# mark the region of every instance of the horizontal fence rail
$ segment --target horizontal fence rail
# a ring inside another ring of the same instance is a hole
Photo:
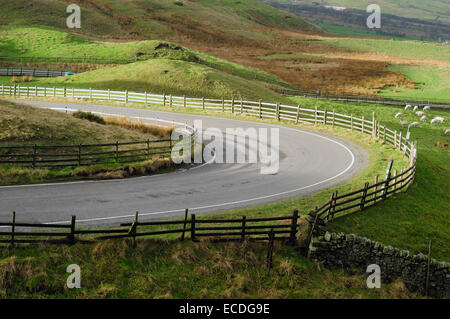
[[[296,238],[297,230],[298,211],[294,211],[292,215],[288,216],[265,218],[247,218],[243,216],[239,219],[197,219],[195,214],[189,215],[186,209],[184,220],[177,220],[146,222],[138,222],[138,212],[131,223],[124,223],[110,229],[82,229],[76,228],[76,217],[72,216],[70,223],[62,223],[54,224],[16,222],[16,212],[13,212],[12,221],[0,223],[0,243],[7,244],[44,242],[74,244],[78,242],[92,242],[100,240],[132,238],[134,242],[138,237],[150,237],[166,235],[179,235],[180,240],[189,239],[195,241],[206,238],[216,241],[268,240],[269,233],[273,234],[275,239],[294,243]],[[10,228],[5,230],[2,228]]]
[[[390,145],[409,159],[409,166],[398,173],[389,171],[385,179],[379,181],[377,176],[374,185],[366,184],[362,189],[343,195],[333,194],[329,202],[325,203],[322,207],[317,209],[316,213],[327,222],[351,212],[362,210],[406,188],[413,182],[416,170],[417,148],[417,143],[407,139],[401,131],[393,130],[380,123],[375,117],[375,112],[370,118],[360,117],[350,114],[341,114],[334,111],[305,108],[300,105],[292,106],[279,103],[268,103],[261,101],[248,101],[241,99],[215,99],[183,97],[163,94],[162,95],[124,91],[65,88],[47,88],[41,87],[7,86],[1,85],[0,91],[2,95],[10,96],[39,97],[63,97],[81,99],[94,99],[127,103],[127,102],[142,103],[146,105],[160,105],[168,107],[180,107],[248,115],[263,119],[285,120],[290,122],[341,127],[377,138]]]
[[[73,72],[67,71],[42,70],[33,69],[11,68],[0,68],[0,76],[23,76],[44,77],[54,77],[65,76],[67,73],[74,74]]]
[[[433,100],[422,99],[406,98],[402,99],[398,98],[398,99],[388,97],[380,96],[349,95],[343,95],[323,93],[321,94],[312,93],[293,90],[279,89],[273,89],[278,93],[289,96],[294,96],[329,100],[351,102],[361,102],[381,104],[394,105],[400,105],[411,104],[416,105],[423,106],[427,105],[440,108],[450,108],[450,101],[447,99],[439,99],[433,98]]]
[[[42,145],[0,146],[0,164],[13,165],[30,166],[34,168],[44,167],[49,168],[53,167],[80,166],[85,166],[103,163],[120,163],[140,161],[150,158],[154,155],[161,155],[165,156],[170,155],[173,147],[171,139],[163,139],[159,140],[152,140],[129,142],[118,142],[106,144],[89,144],[67,145]]]

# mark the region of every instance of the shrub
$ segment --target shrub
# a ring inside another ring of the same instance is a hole
[[[85,119],[89,121],[94,122],[101,124],[106,124],[105,120],[101,117],[90,112],[77,111],[73,113],[73,116],[80,119]]]

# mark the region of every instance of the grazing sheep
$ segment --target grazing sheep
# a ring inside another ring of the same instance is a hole
[[[414,122],[410,124],[409,127],[415,127],[419,126],[420,123],[418,122]]]
[[[444,122],[444,118],[440,117],[436,117],[432,119],[430,123],[433,124],[442,123]]]
[[[444,133],[444,135],[447,135],[445,136],[450,135],[450,129],[446,129]]]
[[[400,121],[400,124],[403,126],[408,126],[408,122],[406,121]]]
[[[430,106],[424,106],[423,110],[425,111],[430,110]]]
[[[424,114],[424,112],[422,111],[418,111],[415,113],[419,116],[423,116]]]
[[[396,114],[395,117],[396,118],[398,118],[403,114],[400,112]]]
[[[404,109],[407,110],[412,108],[412,106],[408,104],[409,105],[406,105]]]
[[[420,120],[422,121],[426,121],[427,117],[425,116],[426,115],[422,116]]]
[[[414,106],[413,111],[415,111],[419,108],[416,104],[416,106]]]

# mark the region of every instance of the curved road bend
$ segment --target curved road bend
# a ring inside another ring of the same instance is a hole
[[[203,119],[203,129],[210,127],[218,128],[225,132],[225,128],[238,127],[243,128],[280,127],[280,166],[279,173],[275,175],[261,175],[259,164],[209,164],[165,174],[117,180],[65,182],[61,183],[0,187],[0,221],[10,220],[12,210],[17,212],[17,221],[46,223],[69,221],[72,214],[77,215],[77,224],[81,223],[85,226],[99,226],[116,225],[122,222],[130,221],[135,211],[139,211],[140,220],[145,220],[179,218],[184,215],[184,209],[189,208],[191,213],[213,213],[235,208],[267,203],[291,197],[303,196],[340,183],[358,174],[366,166],[368,155],[363,149],[348,141],[318,133],[286,127],[217,117],[185,114],[120,107],[35,101],[17,101],[37,107],[58,109],[66,108],[132,117],[155,118],[192,124],[195,119]]]

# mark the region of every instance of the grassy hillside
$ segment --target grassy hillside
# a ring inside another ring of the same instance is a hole
[[[67,145],[108,143],[115,142],[143,141],[149,139],[158,139],[160,134],[167,138],[165,129],[153,130],[154,134],[146,133],[137,129],[128,129],[120,126],[121,122],[111,125],[104,125],[77,118],[72,115],[46,109],[35,108],[30,106],[14,103],[0,99],[0,146],[17,145],[48,145],[63,144]],[[167,159],[157,157],[136,163],[124,164],[114,162],[74,168],[38,168],[34,169],[17,166],[0,165],[0,185],[20,184],[57,181],[87,179],[99,179],[122,178],[137,175],[151,174],[160,171],[164,171],[171,167],[171,162]]]
[[[329,38],[322,41],[323,43],[343,49],[362,51],[373,52],[398,56],[413,59],[435,60],[450,61],[450,52],[448,44],[443,44],[414,41],[405,41],[374,39],[342,38]]]
[[[417,89],[412,89],[392,87],[388,87],[381,91],[380,94],[385,97],[401,99],[414,98],[418,100],[449,100],[450,94],[450,76],[449,78],[450,68],[446,68],[405,65],[392,65],[388,69],[403,73],[406,77],[412,80],[416,83]]]
[[[203,0],[197,1],[147,0],[125,1],[80,0],[71,2],[60,0],[19,0],[3,4],[0,18],[4,24],[29,26],[34,25],[48,26],[66,30],[66,8],[69,3],[78,3],[82,9],[83,22],[82,27],[78,32],[100,36],[107,36],[120,37],[125,39],[136,38],[172,39],[186,37],[194,38],[200,41],[211,41],[219,43],[230,38],[240,41],[247,38],[233,35],[232,28],[245,29],[261,27],[267,28],[274,27],[290,28],[300,30],[316,30],[316,28],[296,16],[274,9],[267,5],[254,0],[247,0],[243,2],[231,0]],[[217,39],[212,39],[213,34]],[[202,40],[200,34],[204,35]]]
[[[86,63],[92,62],[96,64],[96,59],[104,59],[112,63],[116,60],[138,60],[139,62],[117,66],[113,65],[103,65],[100,69],[75,75],[67,78],[39,79],[27,84],[38,85],[73,86],[85,88],[114,89],[142,91],[193,96],[218,97],[229,97],[233,96],[257,99],[261,98],[269,100],[284,100],[281,96],[266,88],[267,85],[287,87],[292,87],[275,76],[263,71],[223,60],[195,50],[187,49],[172,43],[154,40],[139,41],[123,43],[101,41],[50,29],[34,28],[8,28],[0,30],[0,46],[4,55],[8,56],[43,57],[53,58],[60,57],[83,58]],[[67,69],[71,71],[71,64],[63,63]],[[1,83],[10,83],[7,78],[3,78]],[[39,68],[39,63],[34,66]]]
[[[0,100],[0,145],[27,143],[50,144],[59,144],[99,143],[110,141],[123,141],[144,140],[155,137],[153,136],[115,126],[104,125],[76,118],[69,114],[45,109],[36,108],[22,104],[18,104],[3,100]]]
[[[418,295],[407,291],[403,283],[383,284],[381,289],[367,289],[365,276],[345,273],[339,270],[326,270],[308,261],[292,246],[275,245],[273,256],[274,269],[268,271],[265,265],[267,250],[266,244],[258,243],[229,243],[215,244],[207,242],[196,243],[173,241],[144,240],[137,240],[137,248],[132,248],[129,242],[120,240],[90,244],[78,244],[72,247],[43,245],[35,248],[26,248],[4,249],[0,251],[0,298],[186,298],[190,299],[194,298],[418,298]],[[70,264],[78,264],[82,270],[81,289],[69,289],[65,287],[68,275],[65,268]]]

